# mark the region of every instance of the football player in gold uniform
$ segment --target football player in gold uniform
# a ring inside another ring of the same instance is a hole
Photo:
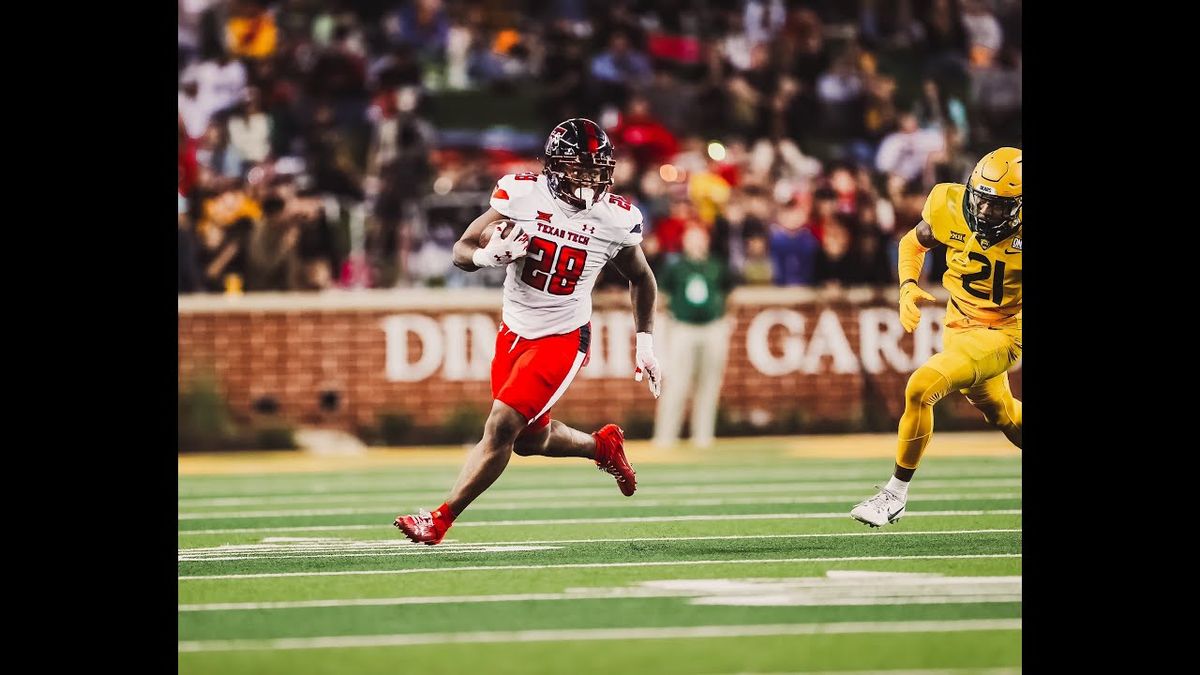
[[[895,522],[904,514],[909,484],[933,432],[933,405],[957,389],[1017,447],[1021,447],[1022,403],[1013,397],[1006,373],[1022,355],[1022,261],[1021,207],[1022,203],[1022,150],[1004,146],[986,155],[975,167],[967,184],[945,183],[934,186],[923,209],[921,222],[901,239],[899,247],[900,317],[904,329],[911,333],[920,321],[919,300],[935,301],[917,282],[927,250],[945,244],[948,268],[942,282],[950,294],[943,333],[943,348],[910,376],[905,391],[905,409],[899,424],[898,447],[893,477],[879,493],[855,506],[850,515],[873,528]]]

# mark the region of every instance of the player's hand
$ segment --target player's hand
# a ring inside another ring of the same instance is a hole
[[[916,304],[918,300],[924,300],[932,302],[936,302],[934,297],[919,287],[915,281],[903,284],[900,290],[899,311],[901,323],[906,332],[912,333],[920,321],[921,312]]]
[[[662,375],[659,363],[653,352],[651,333],[640,332],[636,334],[637,346],[635,361],[636,366],[634,377],[635,381],[641,382],[645,373],[648,380],[649,389],[656,399],[661,395],[661,379]]]
[[[472,262],[478,267],[499,267],[504,266],[526,255],[530,237],[519,224],[513,226],[506,237],[502,235],[504,228],[508,225],[508,221],[497,221],[494,225],[494,230],[486,246],[477,249],[472,256]]]

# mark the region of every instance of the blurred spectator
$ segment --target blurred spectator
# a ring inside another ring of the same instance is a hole
[[[962,21],[967,37],[969,59],[972,66],[985,67],[991,65],[995,54],[999,52],[1003,42],[1003,33],[1000,23],[981,0],[964,0],[962,4],[963,12]]]
[[[927,79],[922,82],[922,94],[914,106],[914,114],[918,119],[919,126],[924,129],[938,128],[943,129],[949,125],[955,125],[962,129],[966,128],[967,117],[965,104],[958,98],[952,95],[943,96],[941,89],[935,80]]]
[[[447,231],[461,232],[499,174],[540,169],[537,159],[546,131],[567,117],[587,116],[609,127],[619,157],[612,190],[639,205],[646,217],[645,253],[658,270],[678,259],[688,227],[703,226],[710,237],[710,259],[726,266],[731,276],[788,284],[893,282],[895,240],[915,224],[928,189],[936,182],[962,181],[979,156],[998,145],[1021,145],[1020,0],[865,0],[861,2],[760,0],[717,3],[559,0],[520,6],[419,0],[388,3],[237,0],[179,0],[178,166],[180,195],[188,199],[191,218],[180,222],[180,288],[196,286],[185,262],[192,258],[207,290],[238,289],[258,204],[274,196],[283,201],[285,218],[298,232],[293,249],[300,265],[286,287],[315,290],[329,287],[341,269],[342,285],[499,285],[504,273],[464,275],[438,261]],[[945,262],[932,255],[925,275],[937,275]],[[597,285],[624,285],[618,275],[602,275]],[[436,208],[463,211],[434,216]]]
[[[787,53],[786,63],[791,63],[791,75],[797,78],[807,91],[815,90],[819,76],[829,68],[830,57],[824,41],[824,26],[818,14],[809,8],[798,7],[789,11],[782,38],[782,45]]]
[[[693,446],[704,448],[712,445],[716,426],[716,411],[727,357],[730,327],[725,317],[725,300],[732,287],[732,281],[725,266],[709,256],[709,235],[700,227],[690,227],[683,237],[684,257],[667,266],[657,278],[660,289],[669,297],[670,324],[668,329],[667,368],[673,376],[663,381],[663,393],[656,411],[654,442],[658,447],[670,447],[676,442],[682,425],[685,402],[691,393],[692,403],[690,428]]]
[[[275,52],[277,41],[277,29],[272,15],[268,12],[260,0],[231,0],[230,5],[230,16],[226,25],[226,43],[231,54],[239,57],[262,58],[270,56]]]
[[[831,224],[839,209],[837,193],[831,187],[823,187],[814,192],[814,206],[811,212],[810,218],[806,225],[819,242],[823,242],[827,225]]]
[[[318,52],[311,71],[306,79],[309,95],[320,101],[343,101],[356,99],[365,95],[366,69],[366,61],[353,45],[351,29],[343,24],[334,29],[332,44]]]
[[[252,87],[247,89],[245,102],[230,115],[227,126],[230,143],[244,161],[255,164],[264,161],[270,153],[271,119],[263,110],[259,90]]]
[[[971,73],[970,98],[973,106],[979,113],[974,117],[979,122],[971,136],[986,144],[1015,143],[1013,139],[1019,135],[1022,95],[1020,56],[1014,51],[1006,48],[993,66],[976,69]]]
[[[686,227],[693,224],[694,214],[693,208],[689,201],[682,198],[676,197],[671,200],[669,214],[655,223],[652,232],[660,255],[669,256],[679,253],[682,249],[683,234]]]
[[[777,223],[771,228],[770,247],[776,286],[813,285],[815,278],[815,262],[820,243],[806,224],[811,207],[809,201],[803,197],[797,197],[787,206],[779,211]]]
[[[688,195],[692,202],[701,223],[708,227],[712,226],[718,214],[729,200],[731,195],[731,187],[728,181],[721,175],[718,162],[710,157],[706,163],[705,170],[693,173],[688,181]]]
[[[964,153],[964,144],[963,133],[957,125],[949,124],[943,130],[944,142],[943,149],[930,157],[932,177],[927,182],[933,183],[956,182],[965,184],[976,161]]]
[[[895,99],[897,84],[895,78],[883,76],[874,76],[868,79],[866,103],[865,108],[865,128],[869,138],[877,142],[887,133],[892,132],[896,128],[898,115]]]
[[[188,137],[197,139],[203,136],[208,127],[212,112],[210,104],[199,97],[199,80],[198,73],[195,68],[186,69],[181,76],[180,87],[177,98],[179,115],[182,128]]]
[[[209,127],[196,150],[196,159],[200,166],[204,167],[218,176],[228,178],[239,178],[242,174],[242,165],[243,157],[229,141],[229,136],[224,125],[214,121]]]
[[[203,291],[203,280],[198,264],[198,255],[197,244],[191,225],[188,200],[180,195],[177,227],[178,239],[178,257],[177,261],[178,279],[178,290],[179,294]]]
[[[591,74],[600,88],[598,92],[599,100],[620,104],[624,102],[630,88],[648,83],[652,76],[651,64],[646,56],[632,47],[628,36],[623,33],[615,33],[610,39],[608,49],[598,54],[592,59],[590,68]]]
[[[420,244],[415,238],[414,228],[419,220],[417,209],[418,200],[427,193],[432,174],[430,162],[430,148],[434,142],[435,132],[427,121],[417,116],[417,91],[413,88],[404,88],[391,97],[384,98],[385,104],[395,99],[395,104],[371,108],[375,129],[370,154],[368,172],[378,189],[374,212],[381,225],[371,245],[375,257],[398,261],[405,280],[414,280],[408,271],[407,258]]]
[[[933,0],[923,4],[927,7],[921,14],[920,19],[923,25],[924,38],[921,42],[925,56],[924,70],[927,74],[938,79],[950,80],[961,77],[965,71],[967,44],[965,32],[958,9],[956,0]]]
[[[371,63],[368,72],[368,82],[375,90],[391,91],[401,88],[421,85],[421,70],[411,47],[407,45],[399,45],[385,55]]]
[[[932,155],[944,150],[944,137],[939,130],[921,130],[915,115],[909,113],[902,116],[899,130],[887,136],[880,145],[876,158],[876,166],[879,170],[889,174],[898,176],[906,182],[921,179],[924,175]]]
[[[749,236],[745,242],[745,261],[742,267],[742,281],[747,285],[770,285],[774,278],[774,271],[769,251],[767,238],[762,234]]]
[[[441,0],[415,0],[403,4],[396,10],[386,16],[384,23],[384,28],[389,39],[393,45],[406,44],[412,46],[423,59],[440,60],[447,46],[449,27],[449,21]]]
[[[417,251],[410,258],[410,270],[414,278],[424,285],[441,286],[446,284],[446,278],[453,268],[452,259],[452,248],[457,238],[456,232],[446,224],[433,229]]]
[[[241,288],[245,277],[246,267],[246,242],[255,224],[262,216],[262,209],[240,189],[225,190],[203,204],[203,217],[196,227],[200,246],[198,262],[203,274],[205,288],[211,292],[223,292],[229,287]]]
[[[781,111],[786,108],[787,98],[795,91],[780,92],[780,74],[770,61],[770,53],[767,44],[757,44],[751,47],[749,68],[733,74],[727,81],[725,86],[728,93],[729,116],[737,133],[754,138],[758,138],[769,134],[772,113],[776,107]],[[776,106],[776,97],[781,94]]]
[[[818,285],[845,287],[857,281],[858,270],[857,261],[852,252],[852,234],[846,217],[839,214],[826,223],[823,239],[815,260],[814,271],[814,282]]]
[[[746,38],[751,45],[770,41],[783,26],[785,19],[785,8],[782,0],[750,0],[745,4],[744,15],[744,23]]]
[[[297,196],[292,202],[291,207],[299,223],[299,237],[296,247],[300,268],[299,288],[306,290],[322,290],[333,287],[333,271],[338,268],[339,256],[332,227],[319,200],[312,197]]]
[[[834,62],[830,70],[819,77],[817,85],[817,94],[822,106],[823,120],[823,127],[830,136],[842,139],[858,135],[861,129],[863,118],[864,79],[857,62],[857,53],[852,49],[847,49]]]
[[[285,212],[286,203],[276,195],[265,200],[262,206],[263,217],[255,225],[248,242],[245,286],[248,291],[285,291],[298,287],[299,258],[296,249],[300,233],[294,217]]]
[[[872,204],[865,204],[859,211],[857,230],[853,234],[853,251],[855,266],[852,284],[884,286],[897,282],[896,273],[887,252],[888,239],[886,234],[880,229],[876,212],[876,207]]]
[[[608,131],[611,140],[617,147],[622,149],[625,157],[634,159],[639,169],[652,166],[657,170],[658,165],[668,161],[678,150],[678,143],[674,135],[660,122],[651,113],[648,100],[641,96],[635,96],[630,99],[625,113],[621,115],[617,126]]]
[[[183,72],[181,80],[185,84],[190,81],[197,82],[196,99],[204,113],[210,117],[237,105],[243,100],[245,88],[247,84],[247,73],[242,63],[234,59],[225,51],[220,51],[212,58],[191,66]]]
[[[552,24],[545,39],[545,50],[541,78],[545,85],[543,91],[544,105],[553,124],[564,119],[583,115],[582,106],[588,94],[585,83],[588,70],[584,44],[568,21],[558,21]]]

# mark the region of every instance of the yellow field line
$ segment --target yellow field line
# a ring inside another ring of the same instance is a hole
[[[180,454],[178,464],[179,476],[273,473],[296,473],[400,467],[458,467],[467,451],[464,445],[402,448],[372,448],[360,454],[348,455],[320,455],[303,451],[278,451]],[[669,450],[656,448],[647,441],[627,441],[627,453],[635,464],[729,463],[742,456],[823,459],[877,458],[884,461],[895,456],[895,434],[848,434],[722,439],[711,449],[695,449],[685,443]],[[999,432],[948,432],[935,435],[925,458],[974,456],[1019,457],[1019,452]],[[512,462],[516,465],[559,465],[580,460],[539,457],[518,457]]]

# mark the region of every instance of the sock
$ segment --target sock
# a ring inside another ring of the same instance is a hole
[[[433,511],[431,515],[436,520],[442,523],[447,527],[452,524],[456,516],[447,503],[444,503]]]
[[[906,499],[909,482],[900,480],[893,475],[888,482],[885,488],[897,496],[902,500]]]
[[[603,466],[608,460],[608,449],[604,443],[602,443],[598,431],[591,434],[595,441],[594,461],[599,465]]]

